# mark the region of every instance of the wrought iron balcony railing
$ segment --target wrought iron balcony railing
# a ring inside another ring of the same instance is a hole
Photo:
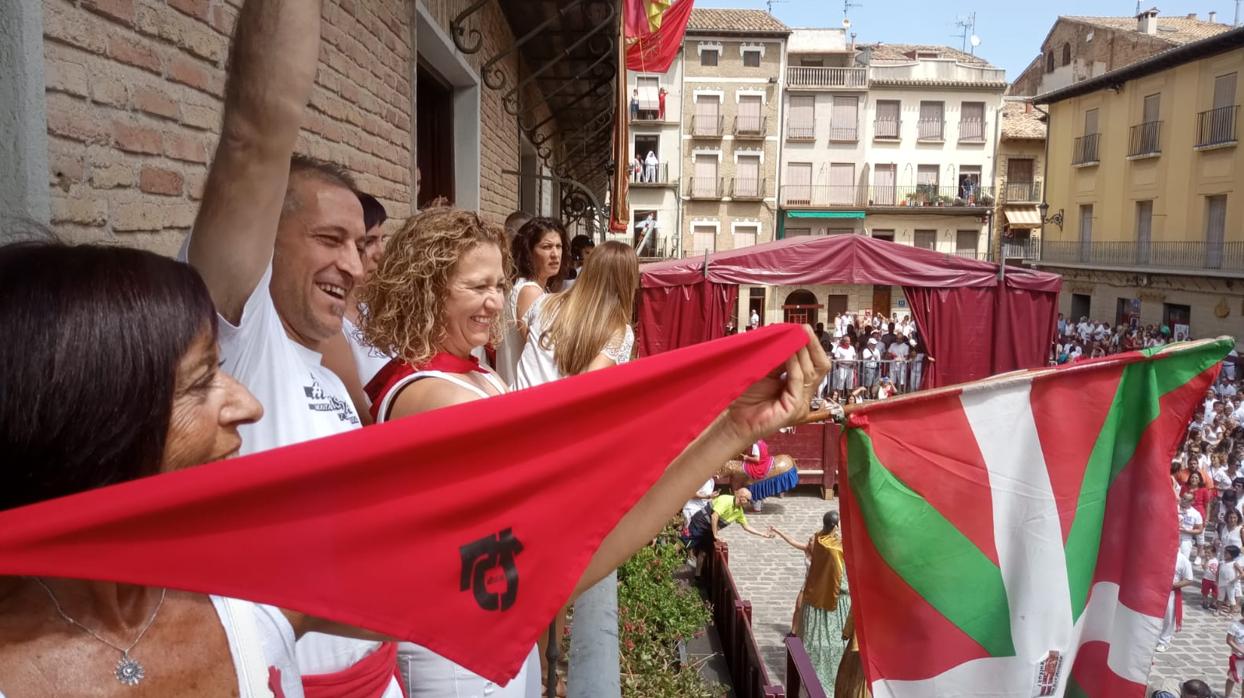
[[[691,177],[688,181],[688,187],[687,194],[690,199],[720,199],[723,195],[723,188],[724,178],[718,177]]]
[[[993,191],[991,187],[922,185],[908,186],[808,185],[787,185],[781,187],[782,205],[800,207],[893,207],[934,208],[957,207],[984,208],[994,205]]]
[[[1008,181],[1003,188],[1002,193],[1004,202],[1015,203],[1037,202],[1041,201],[1041,193],[1042,189],[1041,184],[1037,182],[1021,181]]]
[[[1161,152],[1160,147],[1161,121],[1154,121],[1133,125],[1130,130],[1128,156],[1133,157],[1155,155]]]
[[[1169,269],[1183,269],[1195,271],[1220,271],[1244,273],[1244,242],[1167,241],[1157,242],[1119,241],[1047,241],[1042,242],[1040,258],[1042,262],[1056,264],[1060,263],[1104,267]]]
[[[731,179],[730,195],[733,199],[740,200],[758,200],[764,197],[766,190],[765,188],[766,182],[765,178],[745,177],[736,177]]]
[[[1072,165],[1078,165],[1095,164],[1099,162],[1098,146],[1100,138],[1100,134],[1094,133],[1084,135],[1074,139]]]
[[[1235,143],[1237,139],[1236,125],[1239,106],[1226,106],[1201,112],[1198,116],[1197,148]]]
[[[734,117],[734,128],[733,133],[736,139],[749,138],[764,138],[766,134],[767,124],[767,116],[753,116],[739,115]]]
[[[720,138],[723,134],[723,126],[724,120],[721,115],[708,117],[700,115],[693,115],[691,119],[691,134],[693,137],[708,138]]]

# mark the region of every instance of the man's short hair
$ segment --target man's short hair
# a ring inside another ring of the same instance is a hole
[[[1181,687],[1182,695],[1197,698],[1209,698],[1213,695],[1210,688],[1203,680],[1193,679],[1184,682]]]
[[[374,196],[361,192],[356,192],[363,209],[364,226],[365,231],[369,231],[376,227],[385,223],[388,217],[387,212],[382,204]]]
[[[522,227],[535,216],[522,210],[518,210],[510,214],[505,220],[504,227],[507,237],[512,241]]]
[[[295,176],[315,178],[327,183],[357,192],[357,188],[354,178],[343,166],[306,155],[300,154],[295,154],[291,157],[290,166],[290,182],[291,186]],[[295,208],[300,204],[294,195],[294,187],[287,185],[284,205],[286,211]]]

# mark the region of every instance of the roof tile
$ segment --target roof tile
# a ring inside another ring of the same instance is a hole
[[[1002,114],[1001,134],[1003,139],[1046,139],[1046,123],[1042,120],[1040,111],[1029,108],[1025,102],[1007,100],[1004,104]]]
[[[1153,37],[1175,45],[1180,45],[1210,37],[1231,29],[1231,25],[1184,17],[1157,17],[1158,28]],[[1068,16],[1063,19],[1119,31],[1129,31],[1139,33],[1137,19],[1133,17],[1102,17]]]
[[[742,33],[754,32],[771,33],[789,33],[791,29],[765,11],[750,9],[714,9],[693,7],[687,26],[689,32],[715,32]]]
[[[971,54],[946,46],[935,45],[878,43],[869,46],[872,60],[891,61],[910,61],[916,52],[927,53],[936,52],[941,58],[952,59],[968,65],[996,67],[990,65],[986,60]]]

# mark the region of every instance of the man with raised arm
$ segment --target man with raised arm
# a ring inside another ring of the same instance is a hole
[[[219,338],[223,367],[260,399],[265,413],[257,423],[241,429],[246,454],[355,429],[361,424],[342,381],[321,364],[320,347],[325,340],[340,334],[347,295],[362,276],[360,247],[364,234],[363,211],[349,176],[339,167],[292,154],[314,82],[321,38],[321,0],[248,0],[239,12],[229,63],[221,137],[210,169],[201,208],[183,254],[205,280],[220,317]],[[368,688],[357,695],[399,698],[394,645],[310,633],[298,642],[297,654],[308,696],[333,696],[344,683]]]

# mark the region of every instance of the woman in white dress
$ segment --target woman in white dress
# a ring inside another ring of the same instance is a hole
[[[612,241],[601,245],[587,259],[575,285],[568,291],[543,296],[537,299],[522,319],[528,329],[527,340],[517,367],[514,389],[522,389],[585,372],[624,363],[630,359],[635,337],[630,322],[639,281],[638,259],[631,246]]]
[[[536,217],[524,224],[515,237],[509,250],[513,260],[512,284],[506,297],[503,312],[504,331],[497,347],[497,371],[506,386],[514,385],[516,367],[526,342],[526,327],[522,320],[536,300],[547,292],[560,292],[570,264],[567,234],[561,222],[548,217]]]
[[[444,208],[422,210],[391,238],[385,256],[363,299],[368,310],[363,329],[369,343],[396,357],[372,384],[385,383],[369,394],[377,423],[502,394],[507,390],[497,374],[473,361],[471,351],[495,339],[502,325],[508,263],[504,232],[470,212]],[[603,578],[653,537],[720,464],[762,436],[806,415],[813,389],[829,368],[823,352],[809,329],[808,344],[786,363],[786,379],[767,378],[754,384],[669,466],[665,474],[605,537],[573,591],[572,599]],[[539,660],[534,646],[522,671],[505,686],[497,686],[425,648],[405,645],[400,652],[410,660],[412,698],[488,695],[492,698],[538,698],[540,693]],[[585,282],[574,289],[577,298],[588,298],[599,285]],[[614,334],[609,334],[592,353],[594,357]],[[622,302],[617,300],[615,317],[622,317]],[[589,264],[603,254],[598,250],[589,259]]]

